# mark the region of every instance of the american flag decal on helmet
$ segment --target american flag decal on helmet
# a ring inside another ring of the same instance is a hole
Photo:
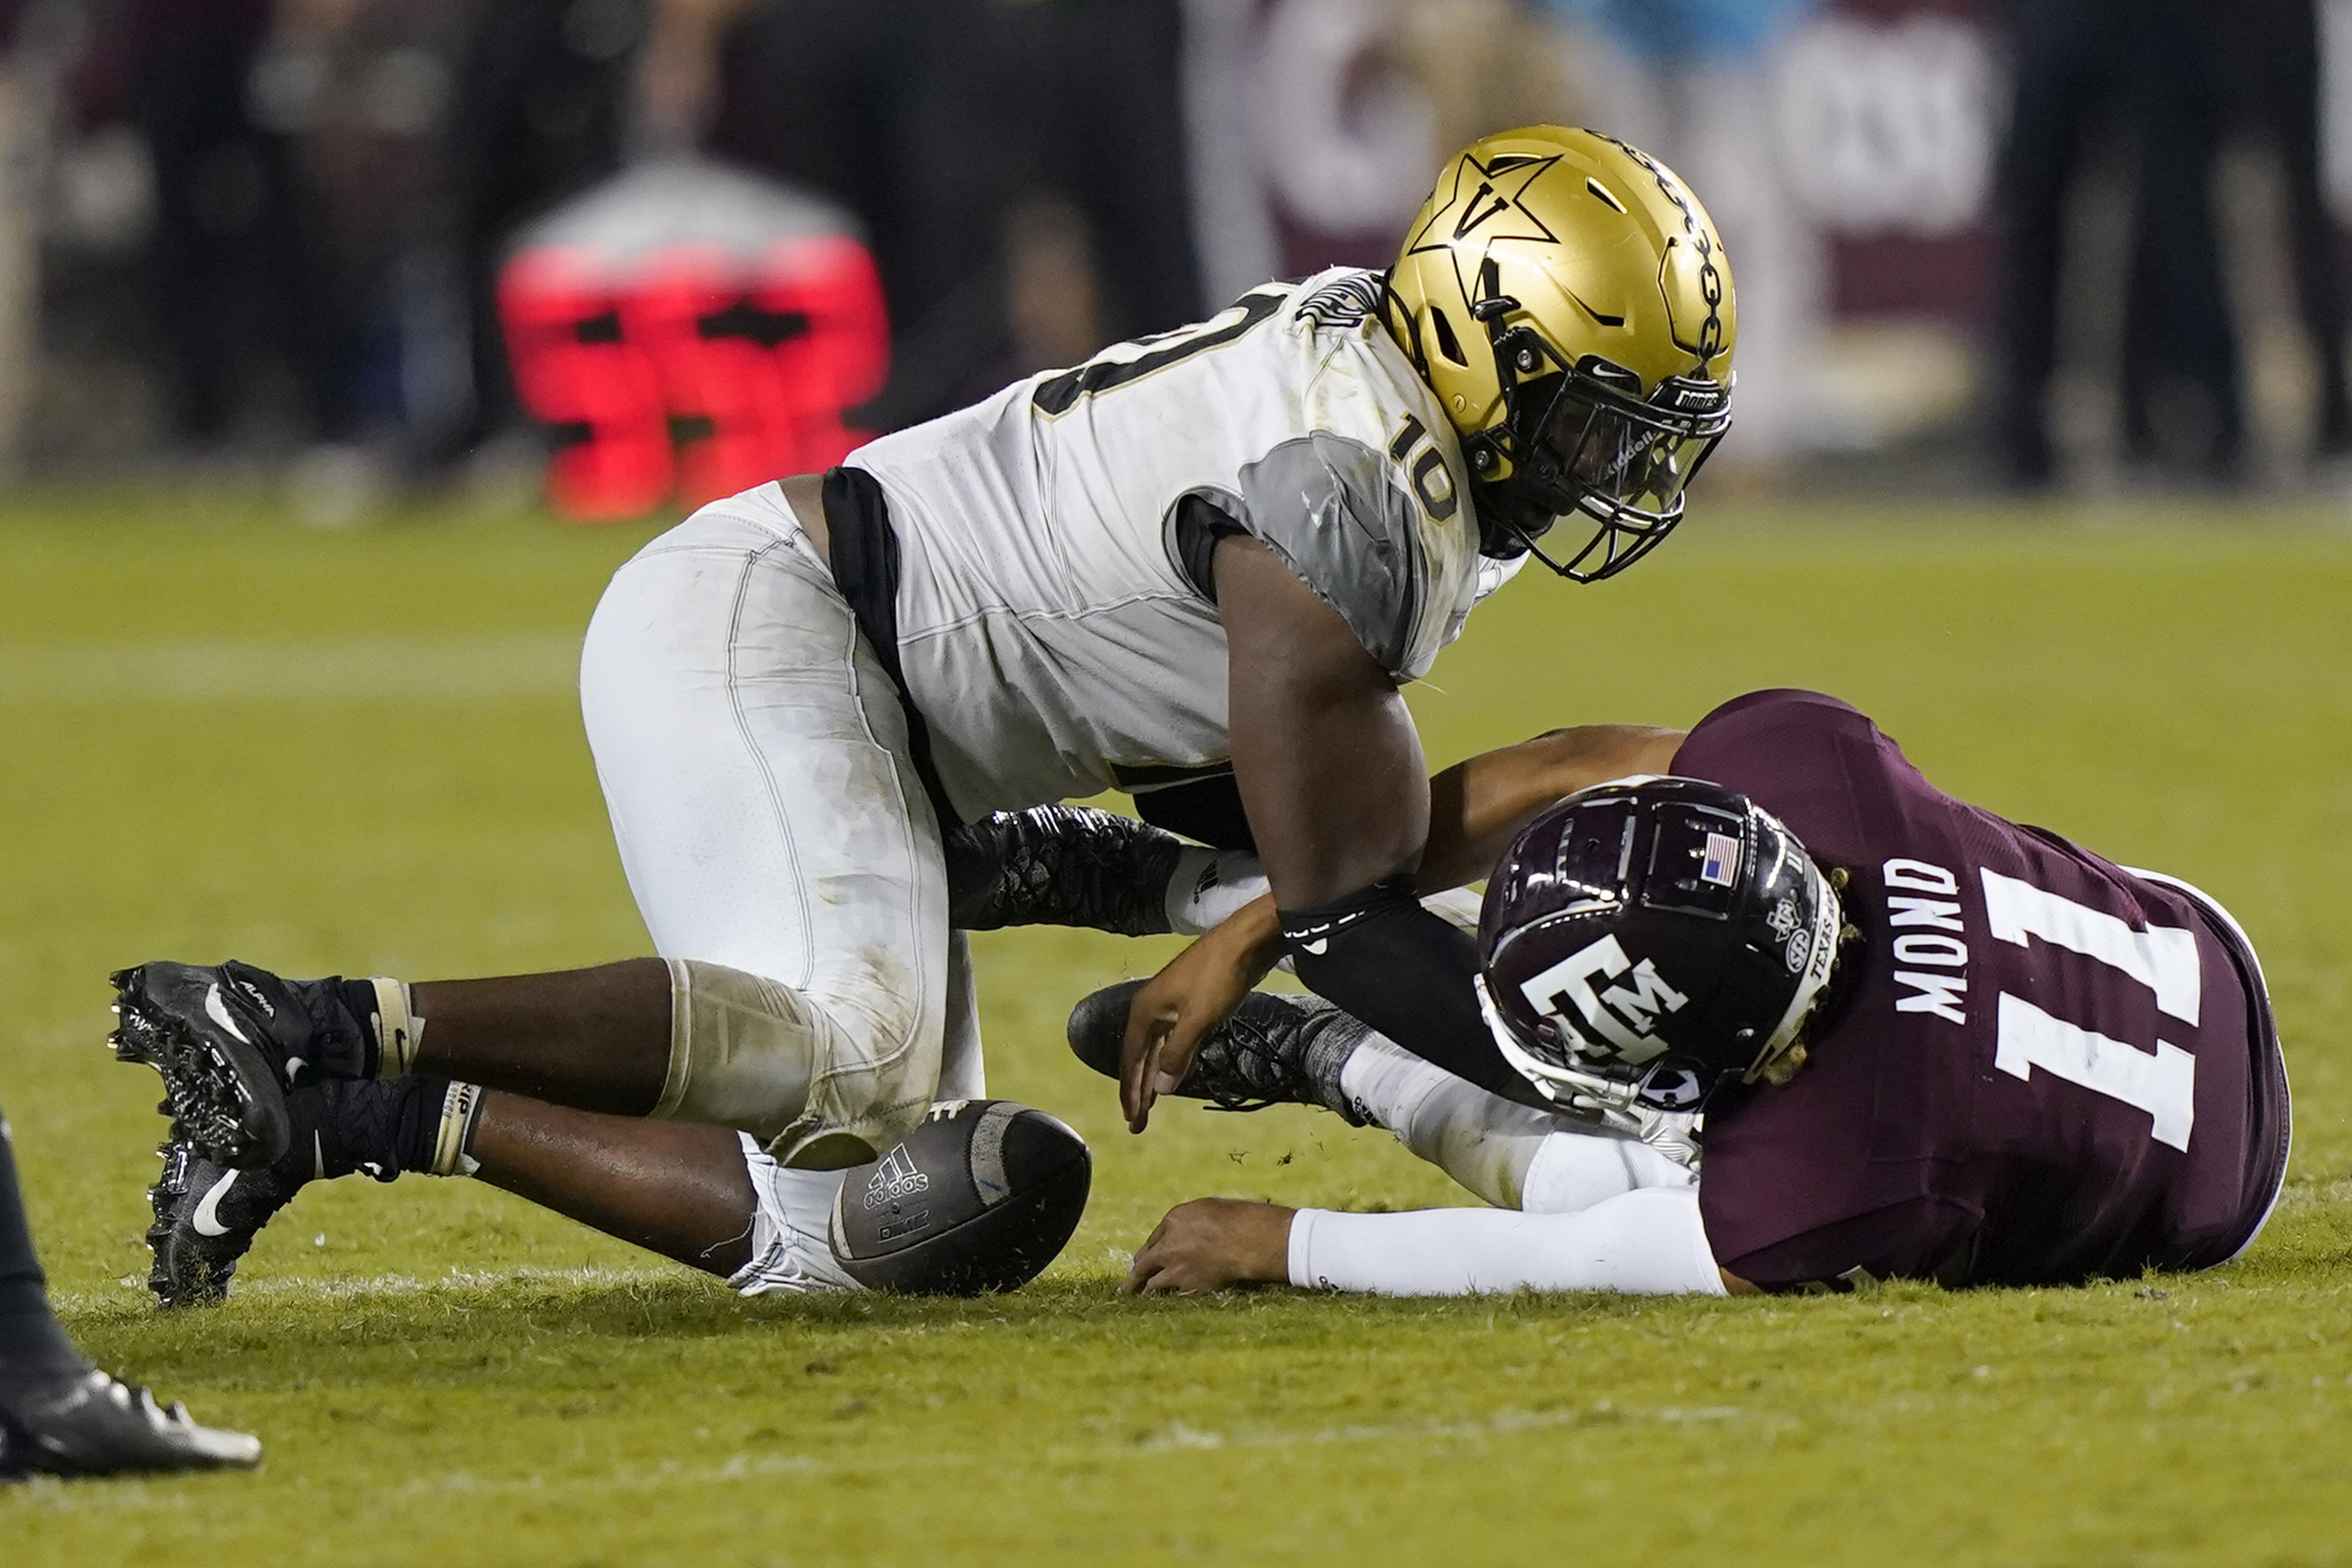
[[[1737,836],[1710,832],[1706,836],[1703,862],[1699,874],[1703,881],[1729,888],[1736,883],[1740,846]]]

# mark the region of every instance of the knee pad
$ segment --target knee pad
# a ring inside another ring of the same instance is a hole
[[[845,1026],[821,1003],[780,982],[717,964],[671,959],[672,1040],[664,1091],[653,1116],[730,1126],[754,1134],[781,1165],[803,1169],[838,1169],[868,1162],[913,1128],[936,1095],[941,1043],[934,1031],[917,1027],[913,1038],[876,1039]]]

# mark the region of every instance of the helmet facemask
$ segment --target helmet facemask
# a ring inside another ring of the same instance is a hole
[[[1572,1044],[1558,1021],[1546,1019],[1535,1025],[1533,1049],[1521,1040],[1520,1028],[1507,1020],[1493,1001],[1486,974],[1474,977],[1474,986],[1489,1034],[1507,1063],[1552,1103],[1577,1113],[1623,1114],[1643,1111],[1692,1111],[1704,1103],[1707,1092],[1699,1065],[1671,1052],[1634,1066],[1619,1061],[1595,1062],[1577,1047],[1589,1044],[1580,1033]]]
[[[1598,581],[1623,570],[1659,544],[1683,517],[1687,486],[1729,427],[1729,392],[1722,384],[1696,377],[1667,377],[1645,401],[1638,375],[1593,354],[1570,366],[1541,334],[1526,326],[1500,326],[1517,301],[1490,293],[1473,310],[1488,327],[1506,411],[1498,424],[1464,443],[1475,476],[1486,476],[1481,517],[1490,523],[1487,554],[1531,553],[1558,574],[1579,582]],[[1599,525],[1580,549],[1561,559],[1538,542],[1562,518],[1580,514]]]

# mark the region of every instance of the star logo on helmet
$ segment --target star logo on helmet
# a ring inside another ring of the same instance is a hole
[[[1559,160],[1559,155],[1541,157],[1506,153],[1484,164],[1467,155],[1455,166],[1453,190],[1410,244],[1407,254],[1442,251],[1474,236],[1489,243],[1498,240],[1524,240],[1557,243],[1557,235],[1521,201],[1528,188]]]

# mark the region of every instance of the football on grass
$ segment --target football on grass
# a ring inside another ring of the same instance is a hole
[[[931,1109],[917,1129],[877,1161],[849,1171],[836,1200],[831,1225],[831,1249],[845,1271],[867,1288],[923,1295],[969,1295],[1015,1289],[1041,1272],[1066,1244],[1082,1216],[1090,1188],[1091,1158],[1084,1141],[1064,1123],[1042,1112],[1008,1100],[943,1102]]]

